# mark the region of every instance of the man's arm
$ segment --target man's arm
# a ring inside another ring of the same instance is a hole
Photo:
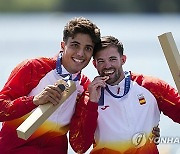
[[[165,82],[161,80],[160,79],[157,83],[153,84],[152,85],[150,89],[157,100],[158,105],[160,112],[161,110],[164,114],[165,115],[172,119],[175,122],[180,123],[180,96],[177,90],[175,89],[171,86]]]
[[[86,90],[83,94],[79,100],[77,104],[75,113],[70,124],[70,143],[72,147],[74,150],[75,151],[79,153],[83,153],[87,151],[92,144],[94,140],[94,134],[97,126],[98,108],[98,103],[101,93],[101,88],[104,87],[105,87],[105,81],[109,78],[107,77],[103,77],[97,76],[88,86],[88,93]]]
[[[58,86],[59,91],[53,90],[55,89],[49,89],[54,92],[51,94],[47,94],[43,99],[43,95],[42,98],[43,101],[45,97],[46,101],[50,101],[45,104],[39,105],[24,122],[16,129],[18,137],[26,140],[40,127],[51,114],[60,107],[76,89],[76,86],[74,82],[69,80],[67,82],[63,80],[58,80],[56,83]],[[47,98],[50,97],[50,99]],[[55,88],[57,89],[56,86]],[[49,97],[46,97],[47,96]]]
[[[98,112],[97,113],[98,104],[90,101],[89,100],[88,92],[84,92],[77,103],[74,115],[73,116],[70,123],[70,143],[72,147],[73,150],[78,153],[84,153],[89,149],[92,144],[94,140],[94,134],[97,126],[97,122]]]
[[[150,91],[155,97],[157,101],[160,112],[161,111],[175,122],[180,123],[180,95],[177,90],[164,81],[154,77],[149,76],[145,76],[132,73],[132,80],[136,81],[138,84],[144,87]]]
[[[42,66],[43,62],[48,62],[44,59],[41,63],[40,60],[32,60],[30,61],[25,61],[18,65],[12,72],[8,80],[3,88],[0,92],[0,121],[7,121],[15,119],[20,117],[28,113],[37,107],[33,102],[33,100],[34,96],[28,96],[28,95],[34,87],[38,84],[40,79],[52,68],[46,64]]]

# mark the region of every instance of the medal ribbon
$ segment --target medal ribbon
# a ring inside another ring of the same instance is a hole
[[[105,88],[101,88],[101,95],[99,100],[98,103],[99,106],[103,106],[104,104],[104,90],[106,90],[109,94],[115,98],[121,98],[126,95],[129,91],[130,87],[130,80],[131,82],[130,72],[125,72],[127,71],[124,72],[125,76],[125,86],[124,84],[125,88],[124,86],[124,91],[123,95],[119,96],[112,93],[108,87],[107,84]]]
[[[61,60],[62,62],[62,54],[60,54],[57,59],[56,66],[56,70],[58,74],[59,75],[64,78],[62,79],[66,81],[68,80],[72,80],[72,74],[68,73],[64,74],[62,74],[62,65],[61,67],[62,63]],[[81,76],[81,72],[79,73],[78,74],[73,80],[73,81],[77,81],[80,80]]]

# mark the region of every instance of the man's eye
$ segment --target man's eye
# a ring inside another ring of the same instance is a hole
[[[72,47],[78,47],[78,44],[71,44]]]
[[[115,58],[111,58],[110,61],[116,61],[118,59]]]
[[[100,60],[96,62],[100,63],[103,63],[105,61],[102,60]]]
[[[86,47],[86,50],[89,51],[93,51],[93,48],[91,47]]]

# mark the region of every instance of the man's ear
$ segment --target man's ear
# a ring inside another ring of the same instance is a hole
[[[61,42],[61,48],[64,52],[65,45],[65,42],[63,42],[65,41]]]
[[[93,60],[92,62],[94,66],[96,69],[96,63],[94,59]]]
[[[124,55],[121,56],[121,61],[122,65],[124,65],[126,61],[127,57]]]

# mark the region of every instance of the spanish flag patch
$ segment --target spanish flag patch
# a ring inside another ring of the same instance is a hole
[[[146,101],[143,95],[144,94],[139,94],[138,97],[140,105],[146,104]]]

